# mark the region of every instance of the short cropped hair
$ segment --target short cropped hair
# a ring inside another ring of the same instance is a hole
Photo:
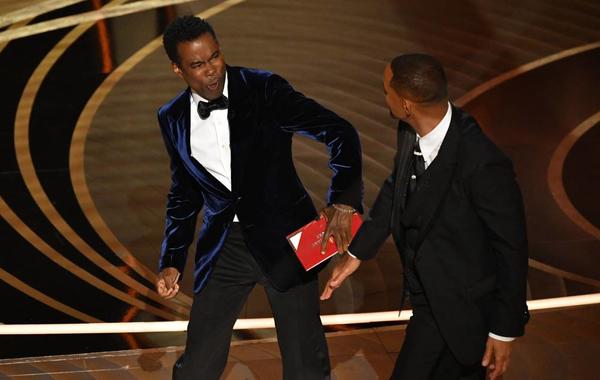
[[[176,19],[167,26],[163,34],[162,40],[165,51],[171,61],[179,65],[180,63],[180,58],[178,54],[177,47],[178,43],[192,41],[206,33],[210,33],[214,39],[218,42],[216,35],[210,24],[203,19],[195,16],[185,15],[187,16],[181,16]]]
[[[422,103],[436,103],[446,100],[448,96],[446,75],[440,62],[431,56],[424,54],[407,54],[395,57],[390,64],[393,75],[390,85],[400,94],[407,94],[411,100]]]

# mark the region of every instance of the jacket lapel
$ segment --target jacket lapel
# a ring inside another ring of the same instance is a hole
[[[176,140],[177,148],[183,160],[187,162],[187,166],[193,169],[191,174],[196,177],[199,182],[203,182],[211,191],[225,195],[231,192],[202,165],[192,156],[191,145],[191,141],[190,98],[190,88],[183,92],[175,102],[171,111],[173,132]]]
[[[401,121],[398,128],[397,147],[397,155],[395,161],[396,169],[396,176],[394,196],[391,223],[393,231],[397,230],[395,227],[400,215],[403,215],[406,205],[406,192],[412,159],[412,152],[415,142],[415,133],[410,126],[402,122]]]
[[[451,122],[447,133],[443,141],[437,156],[429,166],[419,181],[417,189],[411,196],[402,219],[402,223],[406,226],[415,226],[419,228],[418,246],[422,242],[429,230],[436,216],[437,211],[446,195],[452,180],[457,163],[457,157],[460,137],[460,133],[457,123],[458,111],[454,108]]]

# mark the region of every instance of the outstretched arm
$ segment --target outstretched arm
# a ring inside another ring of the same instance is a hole
[[[368,259],[374,257],[380,247],[389,235],[391,230],[390,225],[392,210],[396,169],[392,174],[386,179],[374,204],[351,244],[348,251],[352,255],[345,255],[342,259],[334,268],[331,276],[329,279],[321,296],[321,300],[325,300],[331,297],[334,291],[341,286],[345,279],[359,268],[361,260]]]

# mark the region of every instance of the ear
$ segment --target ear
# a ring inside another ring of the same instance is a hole
[[[401,99],[403,109],[406,116],[406,118],[410,118],[412,114],[412,112],[413,104],[409,101],[404,98]]]
[[[175,74],[180,78],[184,81],[183,74],[180,67],[179,67],[177,63],[173,62],[171,62],[172,69]]]

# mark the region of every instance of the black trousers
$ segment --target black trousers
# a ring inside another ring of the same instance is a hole
[[[272,308],[283,365],[283,378],[287,380],[321,380],[330,378],[330,366],[327,345],[319,314],[319,293],[317,277],[308,283],[297,286],[285,292],[280,292],[273,288],[263,274],[245,244],[239,225],[234,223],[206,285],[194,298],[187,333],[186,349],[175,365],[173,371],[173,380],[206,380],[219,379],[226,365],[230,345],[233,326],[250,292],[258,282],[263,285]]]
[[[441,335],[424,294],[411,296],[411,302],[413,309],[413,315],[408,324],[404,342],[396,362],[391,378],[393,380],[485,380],[485,369],[479,363],[471,367],[467,367],[460,364],[449,349]]]

